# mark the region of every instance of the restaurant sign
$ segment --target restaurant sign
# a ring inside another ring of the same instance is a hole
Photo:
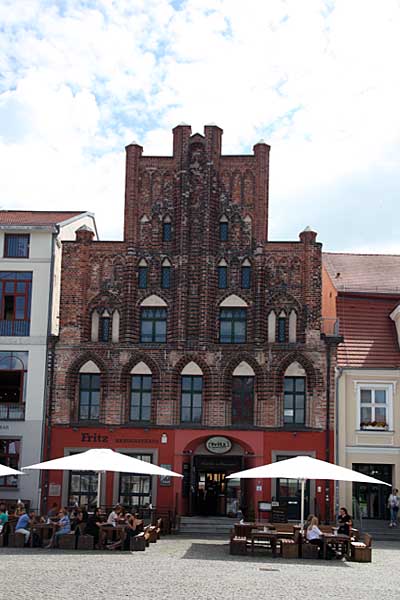
[[[232,447],[232,442],[227,438],[223,436],[213,436],[206,441],[206,447],[209,452],[216,454],[222,454],[226,453],[230,451]]]

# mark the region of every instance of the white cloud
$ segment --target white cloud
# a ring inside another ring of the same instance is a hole
[[[124,145],[135,139],[144,145],[144,153],[169,154],[172,148],[171,128],[181,121],[191,122],[194,132],[211,120],[224,128],[224,152],[249,152],[261,136],[271,144],[271,238],[293,238],[309,221],[333,249],[354,247],[348,240],[355,236],[355,222],[378,249],[392,248],[397,234],[384,219],[392,218],[386,210],[376,214],[377,198],[399,216],[396,199],[400,193],[398,180],[400,140],[398,112],[400,97],[399,45],[400,8],[397,0],[269,0],[247,0],[188,0],[179,4],[164,0],[74,1],[52,4],[44,0],[4,0],[0,5],[0,73],[0,124],[1,204],[6,207],[83,208],[95,211],[102,237],[122,236]],[[383,176],[390,186],[378,185]]]

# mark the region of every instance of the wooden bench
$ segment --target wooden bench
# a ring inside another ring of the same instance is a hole
[[[350,560],[357,562],[371,562],[372,558],[372,538],[369,534],[365,533],[363,536],[363,541],[354,541],[350,542]]]

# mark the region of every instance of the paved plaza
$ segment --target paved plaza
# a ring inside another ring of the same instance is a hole
[[[400,596],[400,544],[378,541],[374,548],[372,564],[349,563],[337,560],[328,562],[273,559],[266,555],[251,557],[230,556],[227,543],[223,540],[190,539],[182,537],[166,537],[143,552],[95,552],[0,549],[0,566],[1,574],[0,599],[22,599],[92,600],[103,599],[117,600],[129,598],[170,600],[177,599],[196,600],[249,599],[268,598],[292,600],[306,598],[320,599],[393,600]]]

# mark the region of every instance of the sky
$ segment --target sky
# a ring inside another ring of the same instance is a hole
[[[101,239],[122,239],[123,225],[125,146],[135,140],[144,147],[144,154],[172,155],[172,128],[181,122],[192,124],[192,131],[202,133],[204,124],[213,122],[223,128],[223,154],[252,153],[253,145],[263,138],[271,146],[269,230],[270,240],[298,240],[298,233],[308,225],[317,232],[325,250],[376,253],[400,253],[400,0],[166,0],[0,0],[0,205],[1,209],[84,210],[94,211]]]

